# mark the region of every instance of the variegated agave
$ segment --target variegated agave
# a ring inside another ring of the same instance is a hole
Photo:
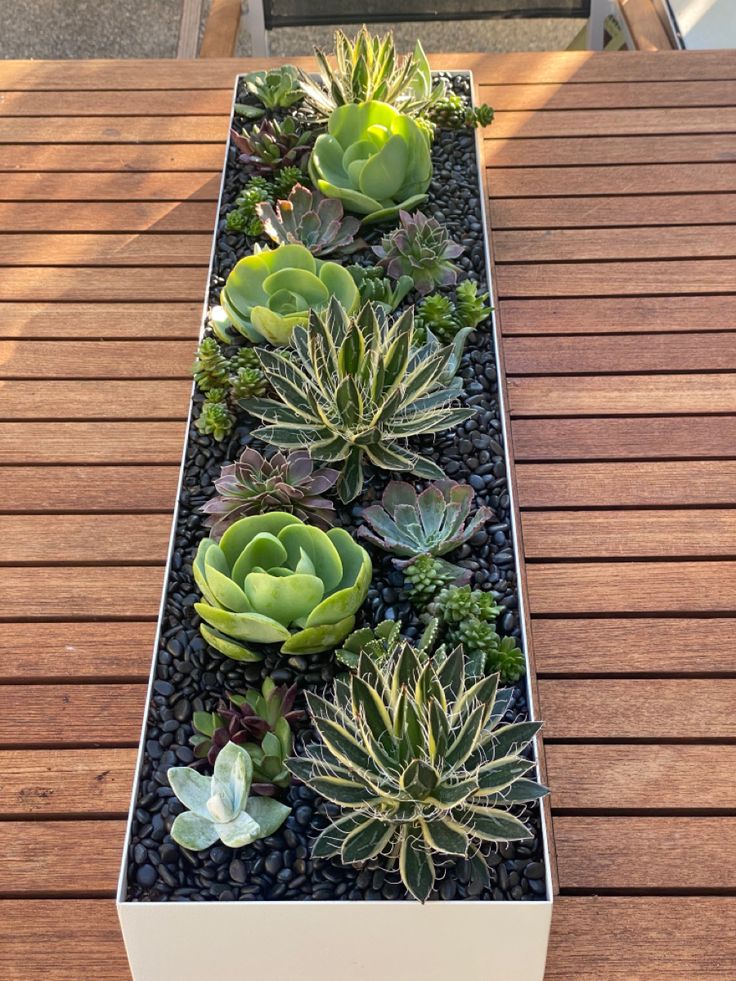
[[[385,659],[377,663],[366,651],[360,654],[355,674],[336,681],[332,701],[307,692],[308,707],[322,744],[307,749],[305,757],[287,759],[286,768],[320,795],[344,808],[344,814],[321,833],[311,849],[314,858],[338,857],[347,864],[365,861],[386,853],[398,860],[401,878],[412,895],[423,903],[429,896],[435,883],[434,853],[473,857],[483,841],[512,841],[530,838],[533,833],[508,807],[537,800],[548,790],[527,775],[535,768],[532,760],[522,755],[541,725],[533,721],[500,725],[509,703],[512,690],[498,691],[498,674],[475,681],[468,680],[461,647],[446,656],[439,650],[433,658],[399,640]]]
[[[364,455],[376,466],[393,471],[407,471],[430,479],[445,476],[438,465],[409,448],[408,437],[450,429],[469,418],[475,410],[454,405],[463,385],[459,378],[450,378],[459,363],[457,346],[440,347],[434,337],[418,349],[412,347],[414,324],[412,308],[391,322],[382,308],[368,303],[354,318],[333,298],[325,312],[311,311],[308,325],[294,327],[288,353],[258,349],[262,369],[280,400],[253,399],[240,402],[244,409],[267,423],[253,435],[280,448],[308,449],[313,458],[326,463],[342,462],[342,471],[336,487],[342,502],[350,502],[361,492]]]

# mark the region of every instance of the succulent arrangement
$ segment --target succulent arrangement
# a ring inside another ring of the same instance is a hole
[[[314,464],[308,452],[296,450],[286,454],[278,452],[267,458],[251,447],[246,447],[236,461],[223,467],[220,475],[214,482],[216,493],[202,508],[213,536],[218,539],[230,525],[241,518],[255,514],[265,514],[274,510],[291,513],[303,521],[309,521],[323,528],[330,528],[334,522],[334,505],[324,494],[333,487],[339,476],[338,471],[330,468],[314,469]]]
[[[314,185],[327,197],[339,198],[347,209],[361,215],[364,223],[383,221],[396,216],[401,210],[409,211],[425,200],[432,173],[429,143],[426,135],[412,118],[378,100],[341,105],[330,114],[326,132],[318,135],[309,159],[309,175]]]
[[[269,199],[256,204],[255,210],[264,233],[278,245],[295,244],[305,245],[314,256],[326,255],[338,251],[344,254],[356,247],[355,237],[360,227],[360,220],[351,216],[344,216],[342,203],[336,198],[326,198],[298,183],[292,188],[286,200],[279,200],[275,210]]]
[[[464,252],[428,195],[432,174],[432,144],[438,128],[488,125],[494,113],[486,105],[473,110],[441,80],[434,81],[420,43],[405,59],[397,55],[392,37],[372,37],[364,27],[353,40],[338,31],[334,64],[318,51],[321,82],[290,66],[246,75],[235,111],[244,132],[232,132],[231,166],[242,187],[224,222],[228,236],[218,304],[209,311],[208,332],[198,349],[192,375],[204,399],[194,424],[200,432],[220,440],[254,419],[260,422],[225,459],[208,500],[189,519],[210,529],[199,542],[190,569],[200,595],[192,622],[207,645],[206,689],[193,698],[192,765],[168,768],[168,783],[185,810],[174,809],[171,839],[185,849],[198,852],[217,843],[236,850],[275,833],[295,807],[288,829],[304,823],[296,801],[313,799],[292,777],[325,800],[317,811],[330,822],[305,852],[304,859],[394,868],[410,895],[421,902],[440,895],[437,879],[462,858],[489,884],[488,843],[525,841],[532,835],[530,807],[548,791],[537,781],[531,745],[540,723],[510,719],[519,704],[499,683],[517,683],[526,663],[504,610],[505,594],[470,587],[476,563],[465,558],[493,511],[477,501],[471,485],[448,478],[462,473],[429,446],[430,438],[472,423],[477,389],[462,390],[476,351],[460,371],[465,345],[490,313],[487,294],[457,260]],[[210,660],[221,655],[245,666],[223,660],[216,674]],[[304,690],[308,714],[295,707]],[[372,555],[383,570],[373,579]]]
[[[379,468],[411,472],[429,478],[444,476],[436,464],[409,448],[408,437],[450,429],[471,416],[474,410],[455,405],[460,388],[455,382],[448,383],[442,378],[453,352],[451,348],[412,347],[413,315],[411,308],[391,323],[382,308],[368,303],[356,317],[349,314],[334,297],[324,314],[312,310],[307,326],[297,325],[293,330],[291,350],[287,353],[259,350],[262,368],[278,399],[254,399],[243,403],[243,407],[266,424],[253,435],[283,449],[306,448],[315,459],[328,463],[342,463],[336,490],[344,503],[357,497],[363,485],[363,457]]]
[[[283,244],[274,249],[263,248],[239,260],[229,275],[220,296],[220,302],[229,319],[232,331],[241,334],[254,343],[268,342],[274,345],[287,345],[295,325],[306,323],[311,311],[324,309],[334,296],[352,313],[359,304],[359,292],[352,277],[345,267],[335,262],[316,259],[307,247],[301,244]]]
[[[538,800],[547,790],[529,776],[535,763],[522,754],[540,727],[538,723],[501,724],[508,701],[498,689],[498,674],[476,679],[468,674],[461,647],[443,657],[431,657],[406,642],[396,641],[380,664],[363,651],[349,680],[337,680],[330,700],[309,691],[306,696],[312,723],[321,743],[286,761],[287,769],[313,790],[341,808],[343,813],[318,836],[311,851],[315,858],[338,857],[345,864],[364,862],[385,854],[393,860],[407,889],[420,903],[428,900],[436,882],[435,855],[469,857],[486,841],[520,841],[532,834],[523,821],[508,810],[509,805]]]
[[[409,116],[422,116],[434,105],[446,97],[446,85],[442,80],[433,83],[428,61],[420,42],[417,42],[412,54],[403,59],[398,56],[392,34],[381,37],[372,36],[365,27],[351,40],[341,31],[336,32],[334,65],[320,49],[315,49],[315,56],[319,66],[321,81],[317,81],[305,72],[300,72],[301,85],[307,103],[319,118],[329,119],[336,108],[344,105],[373,101],[383,102]]]
[[[383,237],[380,244],[373,247],[373,251],[379,259],[379,264],[393,280],[405,276],[410,277],[415,289],[423,296],[437,286],[446,287],[455,285],[459,268],[450,261],[463,253],[463,247],[452,241],[445,227],[434,218],[429,218],[420,211],[413,215],[402,209],[399,214],[400,226]]]
[[[277,511],[242,518],[226,529],[218,543],[208,537],[201,541],[193,565],[194,578],[204,598],[194,607],[203,622],[200,629],[205,640],[217,651],[238,660],[259,660],[263,655],[245,644],[266,645],[279,643],[282,654],[310,654],[334,648],[354,628],[355,616],[367,595],[372,573],[370,557],[343,528],[331,528],[327,533],[286,512]]]

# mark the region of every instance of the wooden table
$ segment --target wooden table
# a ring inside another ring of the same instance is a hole
[[[493,251],[542,713],[544,718],[559,885],[547,977],[556,981],[704,981],[736,978],[736,673],[733,614],[736,602],[736,54],[536,54],[442,57],[436,64],[473,67],[484,98],[499,110],[485,141]],[[154,62],[0,63],[0,234],[1,470],[0,553],[4,590],[0,644],[0,976],[7,981],[124,981],[129,975],[112,905],[156,618],[234,74],[251,66],[244,61]]]

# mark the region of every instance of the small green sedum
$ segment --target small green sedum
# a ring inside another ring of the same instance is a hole
[[[385,220],[398,214],[400,210],[410,211],[424,200],[433,173],[428,139],[414,120],[385,103],[373,101],[339,106],[329,117],[328,130],[317,138],[309,162],[309,173],[314,184],[325,196],[341,199],[346,209],[364,216],[363,221],[369,223]]]
[[[167,778],[177,798],[189,809],[176,817],[171,829],[171,836],[176,843],[192,851],[199,851],[209,847],[219,840],[228,847],[239,848],[275,833],[290,813],[290,808],[273,798],[259,797],[249,798],[253,774],[253,764],[247,752],[235,743],[228,743],[215,760],[213,776],[206,776],[189,767],[175,767],[168,770]]]
[[[307,322],[310,310],[323,310],[328,304],[332,296],[336,297],[348,311],[353,312],[358,307],[360,296],[357,286],[347,269],[335,262],[316,259],[305,245],[295,243],[281,245],[274,249],[261,249],[239,261],[229,275],[220,297],[221,304],[233,328],[254,343],[268,342],[276,346],[288,345],[294,326]]]
[[[354,628],[356,613],[366,598],[373,571],[369,555],[344,529],[334,528],[327,532],[306,524],[292,514],[276,511],[267,514],[250,516],[237,521],[224,532],[219,544],[208,538],[201,542],[193,564],[194,578],[205,599],[194,608],[204,622],[200,628],[204,640],[221,653],[238,660],[261,660],[261,653],[249,649],[246,644],[280,644],[283,654],[310,654],[328,650],[339,644]]]

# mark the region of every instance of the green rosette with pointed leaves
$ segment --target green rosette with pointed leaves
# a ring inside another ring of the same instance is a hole
[[[372,101],[340,106],[330,114],[327,132],[318,136],[309,161],[309,173],[314,184],[325,196],[341,199],[346,209],[363,216],[364,223],[373,223],[394,217],[402,210],[409,212],[425,200],[432,174],[431,154],[427,137],[413,119],[383,102]]]
[[[334,528],[327,532],[306,524],[293,515],[279,511],[243,518],[225,530],[219,544],[208,538],[201,542],[193,564],[194,577],[204,599],[194,607],[202,620],[201,633],[205,640],[220,653],[238,660],[260,660],[263,654],[247,645],[280,644],[283,654],[310,654],[328,650],[340,644],[355,626],[355,615],[366,598],[373,571],[368,553],[342,528]]]
[[[317,260],[303,244],[283,244],[275,249],[262,249],[240,260],[232,270],[221,293],[220,301],[234,330],[256,343],[268,342],[277,346],[288,345],[294,325],[307,323],[310,310],[325,309],[332,296],[336,296],[347,310],[356,311],[360,300],[359,290],[347,269],[335,262]],[[236,336],[231,332],[229,339],[234,340]]]

